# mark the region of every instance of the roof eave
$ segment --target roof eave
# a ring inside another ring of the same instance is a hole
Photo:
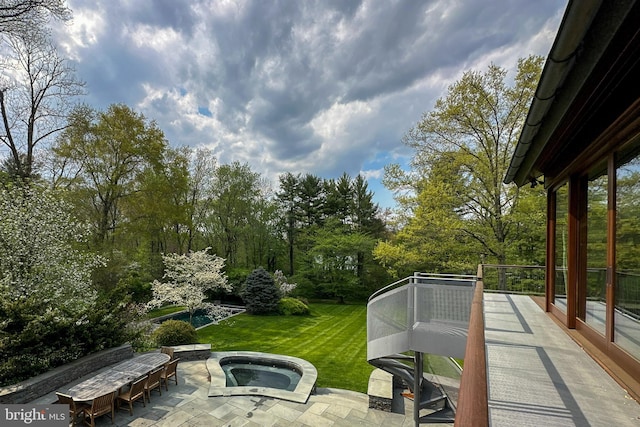
[[[531,104],[521,133],[504,180],[505,185],[514,182],[518,187],[535,180],[541,175],[540,171],[535,170],[534,165],[547,141],[543,138],[537,138],[543,120],[548,120],[551,108],[557,100],[557,94],[574,64],[576,52],[579,48],[590,26],[602,3],[602,0],[571,0],[568,4],[556,37],[545,63],[537,89]],[[555,108],[553,114],[554,119],[559,121],[569,107],[568,102],[559,109]],[[573,98],[570,93],[568,98]]]

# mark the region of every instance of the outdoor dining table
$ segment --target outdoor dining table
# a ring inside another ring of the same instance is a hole
[[[148,353],[119,363],[100,373],[70,388],[67,393],[76,401],[90,401],[107,393],[118,390],[122,387],[143,376],[147,375],[147,373],[163,365],[170,360],[170,356],[162,353]]]

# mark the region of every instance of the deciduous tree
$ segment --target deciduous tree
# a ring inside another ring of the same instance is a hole
[[[65,159],[69,168],[69,175],[73,180],[73,187],[77,192],[75,199],[84,206],[94,227],[95,242],[99,245],[106,243],[121,224],[122,216],[121,203],[139,189],[139,177],[146,168],[161,167],[167,144],[163,133],[153,121],[149,121],[141,114],[124,105],[111,105],[106,112],[98,112],[87,106],[79,106],[72,115],[69,126],[61,135],[54,150],[58,158]]]
[[[48,22],[51,17],[64,21],[71,19],[71,10],[66,7],[64,0],[2,0],[0,3],[0,33],[15,35],[30,31],[34,28],[42,28]]]
[[[20,301],[45,307],[49,310],[57,311],[62,315],[72,315],[85,309],[93,303],[96,296],[91,283],[91,272],[101,261],[95,256],[78,250],[76,245],[87,238],[88,230],[84,225],[72,217],[69,205],[61,200],[54,192],[35,186],[2,186],[0,190],[0,209],[3,213],[0,219],[0,290],[3,301]]]
[[[70,206],[61,199],[57,193],[32,183],[31,185],[9,185],[0,187],[0,315],[0,386],[25,379],[94,351],[113,345],[120,345],[125,339],[124,320],[128,311],[125,304],[110,305],[99,299],[92,285],[92,273],[103,261],[94,254],[80,250],[88,233],[86,227],[71,215]]]
[[[155,280],[152,284],[153,298],[148,307],[157,307],[169,303],[187,307],[191,318],[196,310],[200,308],[212,309],[212,305],[206,305],[207,291],[224,290],[230,292],[231,288],[223,271],[225,259],[208,253],[209,247],[204,250],[181,255],[175,253],[163,255],[163,259],[165,266],[165,273],[162,282]],[[222,310],[218,306],[216,310]]]
[[[235,162],[228,165],[221,165],[215,171],[211,193],[209,217],[207,222],[210,232],[208,237],[217,242],[230,266],[238,266],[239,260],[240,248],[247,249],[247,239],[251,239],[252,231],[248,228],[255,213],[255,208],[261,198],[260,175],[250,170],[249,164],[242,164]]]
[[[31,178],[34,171],[36,149],[51,140],[53,135],[63,129],[74,98],[83,93],[83,83],[76,79],[75,71],[68,61],[60,56],[48,37],[41,37],[35,27],[29,31],[24,31],[8,37],[8,55],[2,57],[0,64],[2,75],[0,79],[0,114],[2,122],[0,129],[0,140],[9,150],[9,156],[16,178]]]
[[[457,166],[451,169],[451,174],[458,174],[462,184],[460,192],[455,193],[455,212],[460,221],[460,231],[479,245],[476,255],[479,262],[482,252],[501,265],[507,261],[507,246],[515,237],[514,222],[511,216],[517,206],[518,190],[515,186],[503,184],[503,179],[539,78],[542,62],[542,57],[531,56],[519,60],[516,73],[511,84],[507,79],[507,70],[492,64],[485,72],[468,71],[456,82],[449,87],[446,95],[437,100],[433,109],[423,115],[422,119],[405,135],[404,142],[415,150],[412,166],[413,177],[405,182],[431,185],[428,179],[431,169],[440,164],[444,156],[455,156]],[[422,202],[414,197],[426,189],[412,186],[414,198],[405,199],[409,204],[403,207],[414,211]],[[432,194],[433,197],[448,197],[449,194]],[[439,179],[444,185],[448,181]],[[388,171],[398,171],[392,167]]]

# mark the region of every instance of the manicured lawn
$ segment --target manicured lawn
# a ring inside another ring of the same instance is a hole
[[[366,393],[369,376],[374,368],[366,362],[366,305],[345,305],[316,303],[310,305],[312,314],[308,316],[257,316],[242,314],[216,325],[209,326],[198,331],[200,343],[212,343],[212,351],[258,351],[293,356],[307,360],[315,366],[318,372],[317,386],[346,389]]]

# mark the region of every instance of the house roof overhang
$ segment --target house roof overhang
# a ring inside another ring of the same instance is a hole
[[[520,186],[537,180],[541,175],[545,175],[545,181],[566,171],[570,164],[592,143],[617,119],[640,98],[640,85],[637,80],[640,74],[640,6],[634,1],[571,0],[568,4],[556,38],[547,59],[534,97],[504,180],[507,184],[513,182]]]

